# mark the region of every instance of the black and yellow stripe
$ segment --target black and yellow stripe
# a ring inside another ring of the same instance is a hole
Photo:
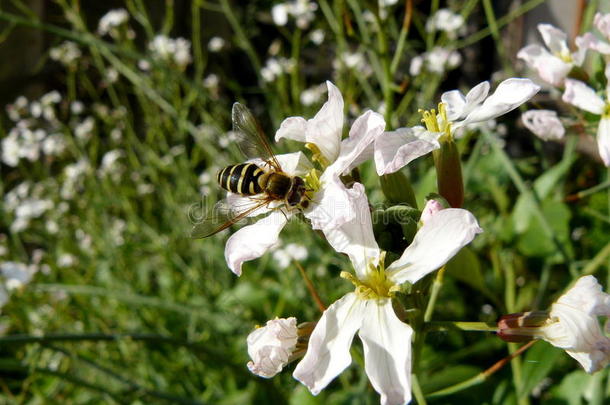
[[[242,163],[244,164],[231,165],[226,167],[217,173],[217,180],[220,186],[224,189],[231,192],[243,195],[254,195],[262,192],[262,188],[259,182],[259,179],[265,172],[256,165],[252,163]]]

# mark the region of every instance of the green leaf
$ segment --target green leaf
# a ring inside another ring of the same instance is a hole
[[[570,231],[569,222],[571,217],[571,213],[569,209],[564,203],[551,200],[544,200],[541,208],[544,216],[552,229],[554,235],[549,235],[543,231],[542,225],[537,217],[533,217],[523,235],[520,237],[517,245],[520,252],[527,256],[538,257],[544,257],[556,253],[556,247],[553,241],[553,236],[560,240],[568,240]]]
[[[457,255],[452,258],[446,265],[446,273],[467,284],[475,289],[483,292],[487,291],[481,269],[480,263],[477,256],[472,251],[469,247],[463,247]]]
[[[591,377],[581,370],[577,370],[565,376],[559,385],[554,386],[551,390],[553,396],[567,405],[580,405],[583,403],[580,398],[584,398],[586,392],[589,388],[588,380]]]
[[[549,344],[539,342],[532,347],[527,351],[523,362],[522,391],[519,397],[524,397],[530,394],[533,389],[549,374],[562,351]]]
[[[479,374],[482,370],[478,367],[465,365],[456,365],[458,366],[447,367],[440,370],[431,375],[429,375],[425,378],[420,378],[421,387],[424,393],[428,393],[452,386],[467,380]]]

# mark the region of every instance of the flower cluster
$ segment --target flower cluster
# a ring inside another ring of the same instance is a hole
[[[453,208],[431,198],[416,219],[419,229],[393,261],[386,261],[387,252],[381,249],[376,241],[369,202],[363,185],[357,181],[345,181],[357,166],[372,159],[380,176],[388,176],[415,159],[431,152],[442,152],[453,141],[455,130],[467,125],[489,121],[516,108],[534,95],[540,88],[527,79],[512,78],[501,83],[490,96],[490,83],[482,82],[465,95],[457,90],[444,93],[438,110],[422,112],[425,127],[419,126],[388,131],[383,116],[373,111],[366,111],[353,121],[347,137],[343,139],[344,101],[338,87],[327,81],[328,100],[313,118],[289,117],[282,122],[275,135],[275,141],[287,139],[303,143],[310,159],[301,151],[275,156],[284,173],[303,178],[307,192],[308,205],[295,207],[273,202],[247,213],[251,217],[266,215],[230,235],[225,247],[225,258],[230,269],[239,277],[244,262],[255,259],[278,246],[280,231],[295,214],[302,214],[314,230],[319,230],[334,251],[347,255],[351,262],[351,272],[343,271],[340,276],[354,284],[354,291],[348,293],[327,308],[313,328],[297,327],[295,318],[273,320],[250,334],[247,345],[252,360],[247,367],[255,374],[268,378],[280,372],[288,362],[303,356],[293,372],[294,378],[306,385],[315,396],[351,363],[350,346],[357,332],[364,347],[365,370],[373,387],[380,395],[382,404],[404,404],[411,400],[411,339],[414,331],[405,317],[395,311],[395,306],[402,305],[396,294],[442,267],[463,247],[471,242],[482,230],[473,214],[448,199]],[[291,244],[273,254],[282,268],[288,266],[291,260],[304,260],[308,250],[295,244]],[[229,193],[225,206],[236,212],[258,197]],[[461,178],[445,170],[438,177],[451,176],[444,183],[461,182]],[[259,158],[249,161],[264,169],[267,163]]]
[[[603,88],[595,82],[597,74],[588,74],[583,68],[587,50],[599,54],[605,61],[605,68],[603,73],[606,82],[610,81],[610,63],[608,55],[610,55],[610,14],[596,13],[593,24],[605,39],[599,39],[592,31],[575,38],[576,50],[572,53],[567,44],[567,34],[549,24],[540,24],[538,28],[546,47],[535,44],[529,45],[519,51],[517,56],[536,72],[544,82],[563,91],[561,100],[567,104],[591,114],[597,122],[597,144],[599,155],[605,166],[610,166],[610,91],[605,83]],[[556,111],[548,110],[532,110],[523,115],[522,120],[525,126],[543,140],[557,140],[565,137],[565,129]]]

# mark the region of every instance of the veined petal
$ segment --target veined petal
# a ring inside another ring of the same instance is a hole
[[[285,213],[280,210],[277,210],[253,224],[243,227],[231,236],[228,240],[225,247],[225,258],[229,267],[233,273],[240,276],[242,271],[241,269],[243,262],[255,259],[261,256],[272,246],[277,243],[280,232],[287,222],[287,217],[291,215],[290,213]]]
[[[569,54],[569,49],[567,45],[567,36],[564,32],[549,24],[539,24],[537,27],[542,37],[544,42],[550,51],[554,54]]]
[[[524,60],[532,69],[534,69],[543,80],[555,86],[560,86],[565,78],[572,68],[571,64],[565,62],[561,59],[555,56],[550,53],[540,45],[532,44],[534,45],[529,45],[519,51],[517,57]]]
[[[565,79],[565,89],[562,100],[579,108],[592,113],[600,115],[603,113],[605,105],[604,100],[599,96],[595,92],[591,87],[580,81],[572,79]]]
[[[306,174],[314,167],[311,163],[301,151],[292,153],[276,155],[276,158],[280,164],[284,172],[292,176],[301,176]]]
[[[340,226],[354,218],[355,212],[351,202],[351,198],[347,188],[343,184],[337,176],[325,174],[320,179],[322,186],[315,194],[308,210],[304,212],[305,217],[311,221],[312,228],[326,231]]]
[[[325,158],[332,162],[336,160],[339,155],[342,133],[344,117],[344,104],[342,96],[338,88],[329,81],[327,81],[328,95],[328,100],[314,117],[314,118],[307,121],[306,141],[313,143],[318,147]]]
[[[371,157],[372,153],[369,155],[364,152],[373,151],[367,148],[383,133],[385,126],[385,121],[382,115],[369,110],[356,119],[351,128],[349,133],[349,137],[341,142],[339,155],[336,160],[325,172],[331,172],[337,175],[341,175],[345,174],[354,167]]]
[[[510,78],[500,83],[493,94],[486,99],[480,107],[475,109],[460,123],[461,125],[489,120],[509,112],[523,104],[532,97],[540,90],[540,86],[534,84],[530,79]]]
[[[411,128],[400,128],[395,131],[385,132],[375,140],[375,149],[374,153],[376,168],[378,175],[393,173],[405,166],[413,160],[430,152],[440,147],[438,139],[442,133],[430,132],[419,126]]]
[[[366,301],[358,299],[354,293],[348,293],[325,310],[317,324],[309,340],[307,352],[303,358],[296,367],[293,373],[293,377],[308,387],[312,394],[316,395],[323,389],[339,374],[351,364],[350,347],[355,333],[361,326],[365,311]]]
[[[290,117],[284,120],[275,135],[275,140],[278,141],[283,138],[293,139],[298,141],[314,143],[320,150],[324,157],[331,162],[335,161],[339,154],[343,123],[343,113],[344,103],[340,91],[329,81],[327,81],[328,95],[328,100],[313,118],[307,121],[301,117]]]
[[[490,88],[490,83],[487,81],[485,81],[480,83],[474,87],[467,93],[466,98],[467,108],[465,112],[468,114],[473,109],[479,105],[487,98]]]
[[[355,270],[357,278],[365,278],[367,270],[367,265],[370,261],[377,266],[380,252],[373,231],[370,211],[367,197],[363,185],[359,183],[355,183],[352,189],[348,189],[347,191],[355,211],[353,219],[336,228],[324,231],[327,240],[332,247],[338,252],[344,253],[349,256]]]
[[[416,234],[414,240],[404,252],[401,257],[388,267],[387,271],[396,283],[403,283],[407,281],[414,283],[429,273],[441,267],[459,251],[462,247],[471,242],[476,234],[482,232],[475,217],[468,210],[448,208],[438,212],[425,222]]]
[[[396,405],[409,403],[411,399],[411,344],[412,328],[398,319],[392,307],[391,300],[387,299],[382,301],[370,300],[365,310],[365,315],[359,332],[359,336],[363,343],[365,362],[365,370],[373,387],[381,395],[381,405]]]
[[[606,167],[610,167],[610,117],[602,117],[599,123],[597,134],[597,138],[598,150],[603,162]]]

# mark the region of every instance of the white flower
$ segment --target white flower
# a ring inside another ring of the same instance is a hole
[[[529,110],[522,114],[521,118],[524,125],[537,136],[546,141],[551,140],[558,140],[563,138],[565,134],[565,129],[558,116],[556,111],[548,110]]]
[[[75,265],[78,261],[76,257],[74,255],[67,253],[63,253],[58,257],[57,262],[57,266],[62,268],[71,267]]]
[[[90,138],[95,126],[95,122],[94,117],[88,116],[81,122],[76,125],[74,129],[74,133],[76,137],[82,140],[86,140]]]
[[[435,46],[433,49],[420,55],[414,57],[411,61],[409,72],[412,76],[416,76],[420,74],[423,67],[425,67],[427,71],[439,74],[442,74],[446,71],[456,68],[461,62],[462,58],[459,52],[451,49]]]
[[[208,45],[208,50],[211,52],[218,52],[223,49],[225,45],[225,41],[222,37],[214,36],[209,40]]]
[[[287,24],[288,20],[289,5],[286,3],[281,3],[273,6],[271,11],[272,17],[274,23],[279,26],[283,26]]]
[[[604,15],[598,12],[594,18],[594,24],[605,37],[606,41],[602,41],[597,38],[592,33],[588,32],[576,38],[575,43],[579,48],[590,49],[605,55],[610,55],[610,14],[606,14]]]
[[[424,58],[422,55],[418,55],[414,57],[413,57],[410,63],[409,72],[411,76],[416,76],[420,74],[424,63]]]
[[[117,169],[117,160],[125,155],[125,151],[115,149],[107,152],[104,155],[100,167],[98,171],[100,175],[104,176],[111,173],[115,173]]]
[[[312,42],[316,45],[318,45],[322,44],[325,38],[325,33],[323,29],[314,29],[310,34],[310,38]]]
[[[172,62],[180,68],[184,68],[192,61],[190,52],[191,44],[188,40],[181,38],[172,39],[164,35],[157,35],[149,45],[149,48],[155,57],[168,62]]]
[[[610,317],[610,296],[602,291],[602,287],[593,276],[585,276],[580,278],[572,288],[564,294],[552,305],[548,320],[544,326],[540,328],[542,334],[540,337],[555,346],[564,349],[568,354],[579,362],[586,372],[592,373],[601,369],[610,363],[610,338],[604,335],[598,320],[598,316]]]
[[[7,165],[15,168],[18,164],[20,159],[20,144],[18,140],[18,133],[15,131],[10,131],[8,135],[2,140],[2,162]]]
[[[304,90],[300,95],[300,99],[301,103],[305,106],[309,106],[319,101],[326,90],[326,86],[323,84],[314,86]]]
[[[539,24],[538,29],[547,48],[537,44],[529,45],[523,48],[518,52],[517,57],[525,61],[528,66],[536,71],[541,79],[555,86],[561,86],[565,78],[574,66],[580,66],[584,59],[586,49],[579,45],[579,49],[575,52],[571,53],[567,45],[567,37],[564,32],[549,24]]]
[[[82,55],[82,54],[76,43],[69,41],[65,41],[57,47],[51,49],[49,54],[51,59],[59,62],[66,66],[73,65]]]
[[[446,32],[449,38],[453,39],[457,37],[458,30],[464,25],[464,20],[462,16],[454,13],[448,8],[438,9],[435,14],[428,19],[426,23],[426,32],[442,31]]]
[[[354,283],[356,291],[345,295],[330,306],[323,314],[310,337],[306,354],[294,371],[293,376],[308,387],[315,396],[351,363],[350,348],[354,336],[357,331],[364,347],[365,370],[373,387],[381,396],[381,405],[406,404],[411,400],[411,344],[412,328],[398,319],[392,307],[392,297],[400,284],[407,282],[413,283],[442,266],[481,231],[475,218],[468,211],[460,209],[445,209],[436,213],[427,220],[417,233],[412,243],[401,256],[386,269],[383,262],[385,254],[381,252],[374,238],[368,202],[362,185],[356,184],[349,192],[352,196],[357,213],[353,220],[326,234],[328,241],[338,252],[347,253],[352,263],[356,275],[343,275]]]
[[[307,258],[308,252],[306,248],[302,245],[291,243],[280,249],[274,251],[273,257],[277,262],[279,267],[283,269],[288,268],[292,261],[301,261]]]
[[[266,62],[265,66],[261,70],[261,75],[266,82],[272,82],[283,73],[289,72],[294,68],[295,64],[294,60],[285,58],[269,58]]]
[[[374,153],[375,163],[377,172],[380,176],[385,174],[394,173],[415,159],[425,155],[440,147],[438,140],[441,133],[427,131],[424,127],[418,126],[410,128],[400,128],[394,131],[385,132],[375,140]]]
[[[97,32],[101,35],[111,34],[114,38],[113,31],[114,29],[119,26],[126,23],[129,19],[128,11],[122,8],[118,9],[114,9],[109,11],[99,20]]]
[[[600,97],[594,90],[581,81],[570,79],[565,79],[565,89],[562,100],[581,109],[597,115],[601,116],[598,127],[597,134],[597,141],[599,154],[606,167],[610,166],[610,84],[606,87],[604,98]],[[606,79],[610,78],[610,64],[607,64],[605,71]]]
[[[306,142],[310,148],[315,150],[314,157],[325,169],[321,176],[315,173],[316,180],[310,185],[312,195],[309,207],[304,210],[305,217],[310,220],[313,228],[325,232],[343,224],[355,215],[349,194],[339,177],[372,156],[372,141],[383,132],[385,122],[380,114],[368,111],[358,118],[351,127],[348,138],[341,140],[343,125],[343,100],[340,92],[332,83],[327,82],[329,95],[327,101],[313,119],[307,120],[301,117],[289,117],[283,121],[275,136],[276,141],[285,138]],[[225,249],[225,256],[228,266],[235,274],[240,275],[242,263],[259,257],[276,244],[281,230],[295,212],[285,207],[274,211],[254,224],[243,227],[228,239]],[[284,172],[292,176],[312,175],[313,166],[301,152],[276,156]],[[250,197],[242,197],[229,194],[227,201],[230,207],[239,207],[250,201]],[[261,215],[266,210],[258,210],[249,216]],[[263,165],[263,161],[254,162]]]
[[[219,86],[219,78],[216,74],[212,73],[213,74],[210,74],[204,78],[203,83],[204,87],[208,89],[213,89]]]
[[[273,22],[279,26],[283,26],[287,24],[289,15],[295,18],[297,26],[301,29],[306,29],[315,17],[315,12],[318,6],[315,2],[311,2],[307,0],[292,0],[294,1],[274,5],[271,11]]]
[[[296,348],[298,337],[297,331],[296,318],[291,317],[271,320],[266,323],[266,326],[258,328],[249,334],[247,338],[248,350],[248,354],[252,360],[247,364],[248,369],[253,373],[262,377],[270,378],[279,373],[288,362],[291,355]]]
[[[17,289],[22,287],[30,282],[33,276],[36,271],[34,266],[29,266],[23,263],[13,262],[4,262],[0,264],[0,274],[4,279],[6,287],[9,290]]]

